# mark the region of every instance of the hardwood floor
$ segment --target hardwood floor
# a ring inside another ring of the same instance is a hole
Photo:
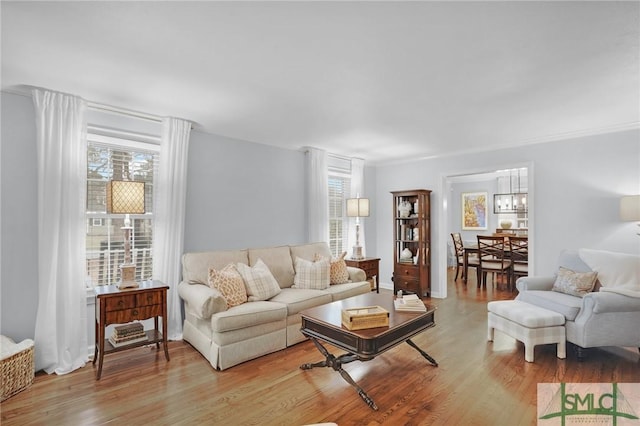
[[[321,360],[320,354],[309,341],[237,366],[222,372],[213,370],[205,359],[186,342],[170,342],[171,361],[165,362],[162,351],[147,347],[105,356],[102,380],[95,381],[95,367],[90,363],[76,372],[63,376],[37,374],[33,386],[0,404],[2,425],[99,425],[108,423],[134,425],[299,425],[321,422],[334,422],[340,425],[536,425],[536,391],[538,382],[638,382],[640,377],[640,356],[635,348],[611,348],[590,350],[586,361],[578,363],[569,344],[566,361],[557,359],[555,345],[537,346],[535,352],[535,363],[524,362],[524,345],[498,332],[494,343],[486,341],[486,301],[513,298],[515,293],[488,285],[486,290],[476,289],[475,278],[466,285],[459,281],[454,283],[450,274],[448,299],[431,299],[437,307],[436,326],[412,339],[438,361],[439,367],[433,367],[416,351],[407,345],[400,345],[371,361],[350,363],[344,367],[377,403],[379,411],[372,411],[339,374],[327,367],[304,371],[299,369],[299,364]]]

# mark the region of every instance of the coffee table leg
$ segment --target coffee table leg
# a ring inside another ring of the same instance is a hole
[[[325,360],[317,363],[306,363],[301,365],[300,368],[304,370],[311,369],[315,367],[330,367],[339,372],[343,379],[353,386],[357,391],[358,395],[374,410],[378,410],[377,406],[373,400],[367,394],[352,378],[342,367],[342,364],[351,363],[359,358],[353,354],[345,354],[338,357],[337,358],[333,355],[318,341],[313,337],[309,337],[313,342],[319,351],[325,356]]]
[[[438,364],[435,360],[435,359],[418,347],[411,339],[407,339],[406,341],[407,343],[418,351],[424,357],[431,363],[435,366],[438,366]]]

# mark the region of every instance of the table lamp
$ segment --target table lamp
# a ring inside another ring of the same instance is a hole
[[[359,243],[359,226],[360,228],[359,219],[361,217],[369,217],[369,199],[365,198],[353,198],[351,199],[347,199],[347,217],[356,217],[356,243],[353,247],[353,253],[351,258],[354,260],[360,260],[364,258],[362,254],[362,248]]]
[[[120,280],[117,284],[118,288],[133,288],[138,287],[138,283],[135,281],[136,267],[131,258],[131,232],[132,228],[129,214],[145,214],[145,182],[133,181],[112,180],[107,183],[106,193],[107,197],[107,213],[114,214],[125,214],[124,225],[121,229],[125,231],[124,242],[124,262],[120,267]]]
[[[620,219],[623,221],[627,221],[640,222],[640,195],[633,195],[631,196],[625,196],[621,198],[620,203]],[[640,226],[640,223],[637,224]],[[640,235],[640,233],[637,234]]]

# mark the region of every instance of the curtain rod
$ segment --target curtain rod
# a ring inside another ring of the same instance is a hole
[[[128,116],[139,118],[155,122],[162,122],[162,117],[155,115],[141,112],[99,103],[87,101],[87,106],[92,109],[105,111]]]

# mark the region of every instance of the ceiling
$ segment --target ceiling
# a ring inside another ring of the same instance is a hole
[[[371,164],[508,147],[638,127],[640,116],[640,2],[628,2],[114,2],[1,2],[2,90],[23,93],[30,85],[75,94],[87,100],[163,116],[168,115],[189,119],[199,131],[291,149],[313,146],[338,154],[361,157]]]

